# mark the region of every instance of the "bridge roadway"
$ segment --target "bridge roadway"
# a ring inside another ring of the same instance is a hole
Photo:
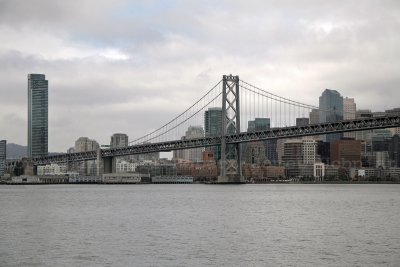
[[[280,128],[274,128],[267,130],[255,132],[244,132],[237,134],[222,136],[216,136],[185,140],[181,140],[135,145],[122,148],[100,150],[102,158],[110,158],[120,156],[158,152],[166,152],[174,150],[220,145],[223,138],[225,138],[227,144],[241,143],[264,140],[286,138],[300,137],[343,132],[368,130],[384,128],[400,127],[400,116],[381,116],[383,117],[357,119],[353,120],[349,120],[332,123],[322,123],[299,127],[295,126]],[[43,165],[51,163],[60,163],[80,161],[93,160],[97,159],[97,151],[91,151],[87,152],[71,153],[40,157],[33,158],[33,165]]]

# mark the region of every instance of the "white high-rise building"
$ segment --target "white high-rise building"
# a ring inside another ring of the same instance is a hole
[[[356,117],[356,104],[354,100],[354,98],[350,98],[347,97],[343,98],[343,109],[344,113],[343,114],[343,118],[344,120],[348,120],[355,119]]]
[[[316,162],[317,146],[317,142],[315,139],[311,138],[303,138],[302,141],[303,161],[304,164],[313,164]]]
[[[354,98],[350,98],[347,97],[343,98],[343,119],[346,120],[351,120],[356,118],[356,104],[354,100]],[[346,132],[342,135],[345,137],[350,138],[354,138],[356,137],[356,133],[354,132]]]

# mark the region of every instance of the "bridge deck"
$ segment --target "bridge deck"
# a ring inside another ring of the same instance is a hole
[[[242,143],[263,140],[299,137],[344,132],[368,130],[384,128],[400,127],[400,116],[382,116],[382,117],[358,119],[329,123],[322,123],[299,127],[295,126],[280,128],[274,128],[267,130],[255,132],[244,132],[226,136],[226,143]],[[201,147],[206,147],[220,145],[222,136],[213,136],[194,139],[182,140],[136,145],[120,148],[101,150],[101,158],[158,152],[167,152],[172,150],[176,150]],[[50,163],[58,163],[78,161],[95,160],[97,157],[97,151],[72,153],[33,158],[34,165],[42,165]]]

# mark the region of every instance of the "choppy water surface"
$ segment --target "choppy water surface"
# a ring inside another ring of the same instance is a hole
[[[28,186],[0,186],[0,266],[380,266],[400,266],[400,185],[289,185],[58,185]]]

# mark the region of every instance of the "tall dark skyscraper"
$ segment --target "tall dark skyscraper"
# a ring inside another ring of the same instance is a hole
[[[205,111],[204,118],[205,128],[204,126],[206,136],[217,136],[221,135],[222,131],[222,108],[216,107],[214,108],[209,108],[209,109]]]
[[[211,108],[210,108],[204,112],[204,123],[205,135],[206,137],[213,136],[220,136],[222,132],[222,108],[217,107]],[[209,148],[214,152],[214,159],[220,160],[221,156],[221,150],[220,146],[215,146],[217,147],[213,147]]]
[[[270,119],[268,118],[255,118],[254,120],[250,121],[248,121],[248,127],[247,131],[250,132],[252,132],[266,130],[270,129]]]
[[[338,91],[329,89],[325,89],[325,90],[319,98],[319,120],[321,123],[330,122],[335,122],[343,120],[343,98]],[[324,136],[325,141],[332,142],[341,139],[342,134],[338,133],[336,134],[329,134]]]
[[[43,156],[47,156],[48,152],[48,82],[45,78],[45,74],[28,74],[28,156],[31,157]]]

